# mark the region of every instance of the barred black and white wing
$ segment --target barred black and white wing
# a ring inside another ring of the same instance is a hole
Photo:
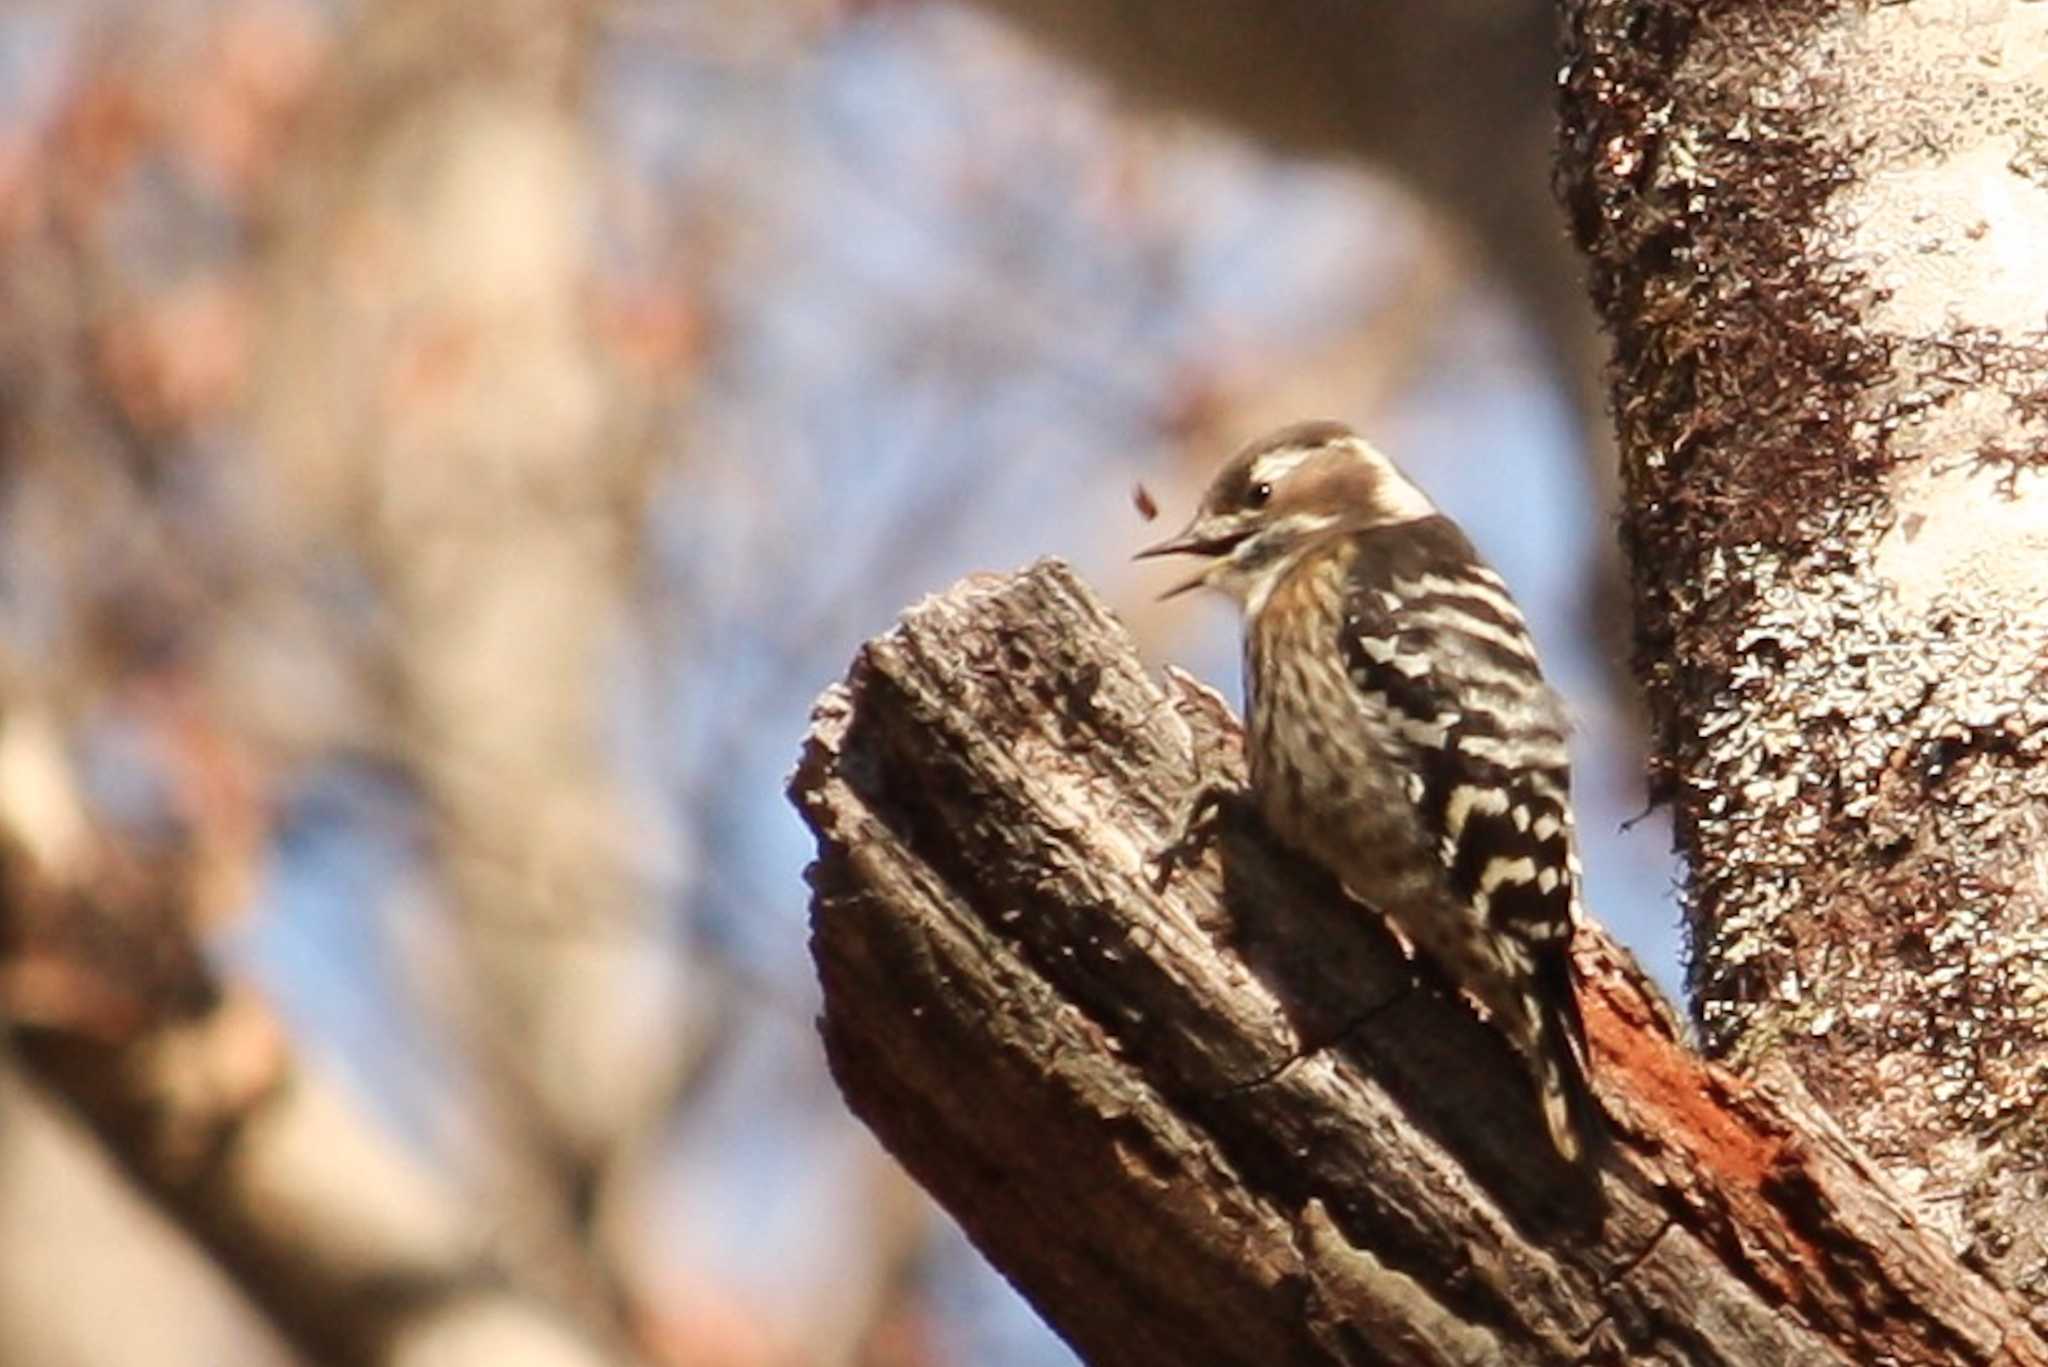
[[[1403,931],[1439,960],[1529,1058],[1550,1130],[1560,1152],[1573,1160],[1582,1152],[1587,1119],[1584,1033],[1573,987],[1568,947],[1580,912],[1563,711],[1545,681],[1523,619],[1502,582],[1449,520],[1433,517],[1376,533],[1354,561],[1339,643],[1351,681],[1378,722],[1442,877],[1427,906],[1400,908]]]

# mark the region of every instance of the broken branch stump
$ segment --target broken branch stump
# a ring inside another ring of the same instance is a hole
[[[1176,672],[1153,679],[1111,613],[1065,566],[1049,560],[1013,577],[978,576],[921,603],[859,653],[846,680],[821,697],[790,793],[818,836],[812,921],[827,1058],[847,1102],[1077,1351],[1093,1364],[1458,1363],[2043,1363],[2048,1351],[2023,1312],[1931,1234],[1782,1069],[1744,1082],[1694,1057],[1641,969],[1596,928],[1580,936],[1581,993],[1612,1142],[1593,1165],[1567,1171],[1550,1154],[1524,1075],[1491,1029],[1409,960],[1372,914],[1241,816],[1160,887],[1153,861],[1205,784],[1242,782],[1239,731],[1220,698]]]

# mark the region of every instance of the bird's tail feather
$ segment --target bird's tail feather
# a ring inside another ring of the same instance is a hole
[[[1579,1165],[1605,1141],[1605,1127],[1601,1110],[1590,1086],[1586,1044],[1574,997],[1568,991],[1562,1000],[1530,1001],[1530,1020],[1535,1030],[1528,1056],[1548,1132],[1560,1157],[1568,1164]]]

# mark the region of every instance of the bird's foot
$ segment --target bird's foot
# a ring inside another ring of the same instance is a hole
[[[1154,870],[1152,885],[1154,892],[1164,891],[1176,871],[1198,861],[1216,841],[1243,804],[1245,796],[1241,789],[1210,783],[1198,792],[1173,839],[1154,853],[1149,861]]]

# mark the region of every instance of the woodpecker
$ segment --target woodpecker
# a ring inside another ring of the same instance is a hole
[[[1577,1163],[1597,1130],[1569,951],[1581,914],[1563,709],[1544,679],[1522,616],[1501,580],[1462,533],[1388,458],[1342,423],[1319,421],[1292,425],[1241,448],[1219,472],[1184,531],[1138,554],[1204,556],[1206,566],[1164,596],[1209,586],[1241,604],[1252,802],[1279,840],[1332,871],[1352,896],[1377,910],[1470,996],[1528,1064],[1552,1143],[1566,1163]]]

